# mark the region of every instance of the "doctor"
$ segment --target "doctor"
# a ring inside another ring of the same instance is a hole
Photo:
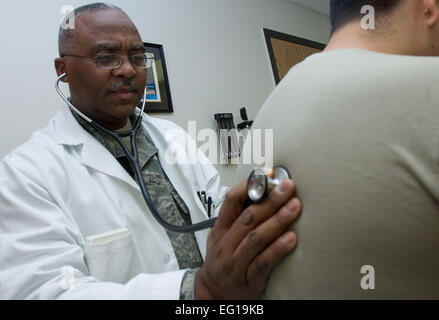
[[[218,173],[199,151],[197,164],[170,164],[165,160],[164,152],[178,141],[180,151],[185,151],[189,138],[186,133],[171,122],[145,117],[137,141],[142,174],[155,205],[163,218],[174,224],[183,225],[198,222],[207,218],[196,192],[203,189],[213,197],[219,212],[219,218],[209,234],[206,230],[190,234],[178,234],[166,231],[154,220],[145,203],[130,167],[117,145],[63,106],[47,127],[35,133],[29,141],[6,156],[0,164],[0,299],[226,299],[259,298],[264,290],[270,272],[296,245],[296,235],[285,230],[300,215],[301,203],[294,196],[294,183],[289,179],[274,190],[266,201],[243,210],[243,204],[247,199],[245,182],[230,190],[224,198],[227,189],[221,188]],[[133,62],[132,55],[145,53],[137,28],[122,10],[112,5],[96,3],[75,9],[75,30],[60,30],[60,57],[55,60],[57,75],[68,74],[62,79],[69,84],[72,105],[109,130],[128,130],[135,119],[134,111],[144,91],[147,73]]]

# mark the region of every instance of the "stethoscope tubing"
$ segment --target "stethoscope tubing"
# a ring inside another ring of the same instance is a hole
[[[144,200],[150,211],[158,223],[167,230],[178,233],[189,233],[211,228],[215,223],[217,218],[208,219],[195,224],[180,226],[174,225],[169,223],[162,218],[156,209],[152,201],[143,179],[141,171],[138,162],[138,155],[136,147],[135,139],[142,122],[146,101],[146,88],[145,90],[142,109],[137,118],[135,124],[132,129],[124,132],[115,132],[105,128],[88,117],[78,110],[67,98],[62,92],[59,87],[59,81],[66,75],[65,73],[58,77],[55,86],[56,90],[62,99],[75,113],[94,127],[108,136],[112,138],[120,145],[127,157],[133,169]],[[131,153],[121,139],[123,137],[130,137],[130,141],[132,152]]]

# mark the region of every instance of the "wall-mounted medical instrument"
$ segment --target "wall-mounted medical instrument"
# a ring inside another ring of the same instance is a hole
[[[233,114],[229,113],[222,113],[220,114],[215,114],[214,117],[216,121],[221,148],[224,159],[238,158],[240,155],[239,145],[235,127],[233,119]]]
[[[244,129],[250,129],[253,123],[253,121],[249,121],[248,119],[247,112],[245,107],[244,107],[240,109],[241,120],[242,118],[243,122],[238,124],[237,127],[239,131],[243,130]]]

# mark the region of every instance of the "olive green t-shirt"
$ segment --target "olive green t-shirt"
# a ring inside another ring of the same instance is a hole
[[[254,128],[272,128],[274,132],[274,165],[281,164],[289,168],[297,185],[297,194],[303,202],[303,213],[293,229],[297,231],[299,240],[297,249],[284,260],[272,274],[264,295],[269,299],[370,299],[439,298],[439,58],[392,55],[356,49],[349,49],[315,54],[293,68],[271,95],[255,119]],[[238,172],[237,181],[246,178],[252,166],[242,166]]]

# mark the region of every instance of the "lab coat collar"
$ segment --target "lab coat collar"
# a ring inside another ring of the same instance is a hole
[[[57,133],[58,141],[60,145],[76,146],[83,145],[86,140],[85,134],[86,132],[74,118],[69,108],[63,105],[61,109],[55,117],[55,129]]]
[[[140,192],[140,188],[136,182],[126,171],[106,148],[100,143],[84,129],[81,126],[76,120],[67,106],[63,106],[62,108],[55,118],[55,129],[58,136],[59,144],[67,146],[80,147],[78,151],[81,157],[81,162],[85,165],[97,171],[119,179],[127,183]]]

